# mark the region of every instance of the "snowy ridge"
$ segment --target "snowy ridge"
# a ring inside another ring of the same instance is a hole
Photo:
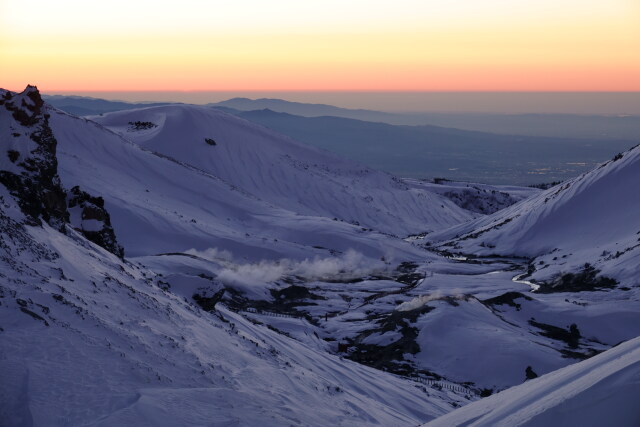
[[[403,179],[404,182],[413,187],[419,188],[445,196],[461,207],[466,210],[483,214],[492,214],[540,192],[538,189],[529,187],[510,186],[502,185],[498,186],[465,182],[459,182],[447,180],[435,180],[431,182],[425,180],[411,179]]]
[[[473,214],[460,208],[447,199],[431,192],[409,187],[391,176],[339,158],[326,152],[298,143],[287,137],[250,122],[212,108],[186,105],[177,105],[116,112],[91,118],[114,130],[126,138],[148,148],[204,170],[275,205],[300,214],[334,217],[380,231],[402,236],[441,229],[472,218]],[[148,123],[148,128],[134,127],[129,123]]]
[[[527,256],[536,259],[536,271],[532,277],[538,280],[550,280],[562,272],[576,271],[588,263],[605,276],[612,277],[627,286],[637,285],[637,280],[640,275],[640,218],[637,214],[640,210],[640,199],[637,195],[636,183],[640,181],[640,147],[635,147],[592,171],[550,189],[499,212],[430,236],[431,242],[441,242],[451,239],[449,243],[438,243],[443,249],[482,256],[494,254]]]
[[[640,425],[640,411],[637,405],[637,398],[640,393],[640,338],[636,338],[583,362],[553,372],[454,411],[425,425],[430,427],[447,426],[527,426],[532,427],[576,425],[588,427],[608,425],[622,427],[632,427]]]
[[[385,256],[414,259],[425,256],[418,248],[394,238],[344,222],[316,216],[305,216],[274,206],[219,178],[196,168],[152,153],[126,140],[96,123],[51,109],[50,123],[58,141],[59,172],[64,186],[68,188],[80,184],[91,192],[102,196],[119,239],[129,256],[140,256],[171,252],[183,252],[189,249],[206,250],[210,248],[225,250],[242,259],[253,260],[290,258],[301,259],[317,256],[331,256],[329,249],[337,251],[355,250],[375,259]]]
[[[397,425],[414,425],[445,412],[458,399],[416,388],[414,383],[357,364],[300,343],[220,307],[206,313],[191,298],[196,285],[217,289],[218,283],[208,276],[185,277],[184,286],[171,289],[165,279],[182,276],[175,271],[166,277],[124,259],[91,242],[68,222],[56,223],[56,229],[44,222],[27,221],[30,211],[17,203],[23,195],[0,186],[0,366],[0,420],[10,425],[122,425],[245,424],[366,425],[376,422]],[[206,173],[150,153],[95,124],[48,108],[45,114],[35,117],[34,124],[51,133],[42,166],[66,189],[79,184],[105,200],[74,190],[75,199],[61,201],[82,204],[83,212],[71,212],[95,232],[84,211],[96,212],[99,208],[111,215],[117,233],[134,253],[151,255],[164,248],[196,251],[198,236],[206,242],[202,254],[209,255],[217,242],[227,250],[236,248],[241,256],[264,258],[268,248],[276,246],[272,257],[303,257],[319,253],[331,256],[329,249],[311,246],[325,237],[337,253],[354,247],[378,256],[395,247],[400,256],[420,258],[421,251],[398,239],[338,221],[316,217],[307,217],[270,205]],[[31,123],[20,125],[1,110],[2,140],[15,143],[22,153],[32,153],[39,147],[20,136],[30,134]],[[261,230],[276,234],[251,238],[247,231],[257,232]],[[149,264],[162,263],[163,256],[148,256]],[[195,255],[180,254],[179,259],[203,260]],[[194,209],[194,201],[204,198],[206,203]],[[220,267],[215,261],[207,261],[207,266]],[[268,289],[264,280],[256,285]]]

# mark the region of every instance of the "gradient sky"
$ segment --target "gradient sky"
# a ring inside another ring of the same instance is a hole
[[[640,1],[634,0],[293,0],[172,1],[122,0],[99,2],[84,0],[0,0],[0,86],[19,91],[28,83],[37,84],[42,91],[57,92],[152,90],[189,91],[297,91],[399,91],[640,91]]]

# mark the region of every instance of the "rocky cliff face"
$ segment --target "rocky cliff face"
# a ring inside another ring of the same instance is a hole
[[[79,231],[89,240],[106,249],[110,252],[120,257],[124,257],[124,250],[117,242],[114,230],[111,224],[110,215],[104,207],[104,201],[102,197],[94,197],[75,186],[67,193],[68,207],[71,224],[75,229]]]
[[[102,198],[92,196],[75,186],[68,194],[62,186],[58,172],[58,162],[56,156],[57,141],[49,124],[49,116],[39,92],[35,86],[28,86],[23,92],[18,94],[7,91],[0,91],[0,181],[17,201],[29,225],[41,225],[43,220],[61,232],[65,232],[66,224],[70,224],[88,239],[120,257],[124,257],[124,250],[118,243]]]
[[[48,123],[49,116],[43,112],[44,103],[36,87],[28,86],[23,92],[17,95],[7,91],[3,93],[0,99],[0,112],[3,116],[0,149],[5,152],[0,153],[0,183],[4,184],[18,201],[20,208],[32,224],[41,224],[41,219],[64,233],[64,224],[68,222],[69,217],[66,206],[65,193],[61,185],[57,170],[56,148],[57,142]]]

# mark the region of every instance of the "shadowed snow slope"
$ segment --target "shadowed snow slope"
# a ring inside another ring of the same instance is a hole
[[[143,149],[94,122],[74,117],[50,108],[50,124],[58,143],[59,174],[66,189],[80,184],[91,193],[102,196],[119,240],[124,246],[128,256],[150,255],[166,252],[183,252],[192,248],[200,250],[215,248],[227,250],[237,257],[249,260],[289,258],[302,259],[315,256],[330,256],[329,249],[341,252],[351,249],[377,259],[384,255],[388,258],[414,259],[426,256],[423,251],[398,239],[341,221],[315,216],[301,215],[266,202],[210,174]]]
[[[637,279],[638,199],[638,150],[631,151],[595,171],[471,224],[455,224],[474,215],[429,190],[425,183],[407,183],[338,159],[207,107],[171,106],[116,113],[99,118],[114,131],[96,122],[71,116],[41,103],[33,86],[22,95],[0,92],[0,256],[0,425],[419,425],[475,399],[487,389],[502,390],[603,351],[640,334]],[[597,419],[591,408],[606,403],[615,416],[626,413],[630,397],[637,396],[637,339],[571,369],[524,384],[524,391],[488,399],[475,418],[508,424],[562,419],[564,412]],[[453,224],[453,231],[440,231],[441,249],[484,255],[496,253],[538,256],[533,275],[559,274],[582,265],[585,273],[563,281],[561,288],[530,293],[529,283],[512,279],[535,267],[527,260],[505,257],[448,259],[424,248],[391,235],[442,229]],[[485,186],[472,191],[447,183],[459,204],[470,200],[482,212],[511,203],[513,196]],[[99,208],[104,210],[127,257],[88,241]],[[597,269],[628,284],[620,287],[601,277],[605,289],[574,289],[575,282],[595,277]],[[424,384],[398,376],[420,376]],[[615,397],[600,401],[600,391]],[[428,381],[443,380],[448,389]]]
[[[146,148],[166,155],[214,175],[264,200],[299,214],[333,217],[400,236],[427,231],[439,230],[472,218],[472,214],[458,207],[448,199],[421,189],[411,188],[391,176],[336,157],[326,152],[298,143],[287,137],[250,122],[208,107],[176,105],[110,113],[93,119]]]
[[[301,215],[271,205],[201,171],[146,151],[95,123],[67,115],[43,105],[34,86],[21,95],[0,92],[0,140],[3,150],[0,202],[0,424],[12,426],[123,425],[383,425],[417,425],[444,413],[456,402],[440,391],[428,392],[416,383],[351,362],[298,342],[213,303],[206,313],[188,298],[194,293],[171,293],[166,278],[140,265],[115,255],[86,239],[72,223],[77,211],[68,216],[65,206],[78,207],[62,190],[77,185],[103,197],[105,202],[78,191],[70,193],[94,204],[90,213],[104,206],[111,214],[117,233],[132,253],[150,253],[172,249],[204,248],[201,254],[226,253],[209,248],[236,249],[241,257],[303,257],[319,252],[346,252],[343,258],[350,265],[349,248],[371,255],[394,251],[403,258],[419,258],[421,251],[396,238],[330,219]],[[217,286],[212,276],[202,275],[186,284]],[[310,263],[288,261],[296,272]],[[334,251],[311,245],[332,244]]]
[[[447,411],[444,393],[424,393],[407,381],[316,350],[255,324],[221,307],[213,315],[202,311],[192,303],[158,287],[158,278],[150,271],[124,261],[88,241],[68,227],[65,235],[47,226],[24,226],[24,216],[1,185],[0,226],[0,357],[0,424],[14,426],[101,425],[372,425],[416,425]]]
[[[613,277],[629,285],[636,284],[640,274],[640,199],[637,186],[640,181],[640,147],[635,147],[592,171],[559,185],[497,213],[428,237],[434,241],[454,240],[442,246],[450,250],[478,255],[498,254],[537,257],[535,279],[547,279],[560,272],[574,270],[588,262],[604,275]]]
[[[539,427],[574,426],[593,427],[602,426],[634,427],[640,425],[640,410],[638,406],[638,396],[640,396],[640,338],[636,338],[583,362],[558,370],[452,412],[426,425],[430,427],[447,426],[518,426]]]

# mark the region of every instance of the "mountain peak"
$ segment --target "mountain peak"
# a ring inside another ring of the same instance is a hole
[[[12,112],[14,119],[24,126],[30,127],[38,123],[38,118],[42,112],[42,107],[44,106],[44,102],[36,86],[28,85],[23,92],[16,94],[9,91],[5,92],[2,100],[0,100],[0,105],[5,105],[6,109]]]
[[[31,100],[36,108],[41,108],[44,102],[38,89],[37,86],[28,84],[20,95]]]

